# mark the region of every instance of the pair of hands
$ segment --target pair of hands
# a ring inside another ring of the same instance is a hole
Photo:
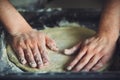
[[[65,49],[64,53],[67,55],[69,55],[74,54],[77,50],[79,51],[78,54],[72,62],[68,65],[67,69],[70,70],[77,72],[80,71],[96,71],[100,69],[109,62],[110,59],[112,55],[115,48],[115,46],[116,42],[112,41],[111,40],[109,37],[105,36],[101,36],[97,35],[85,40],[85,41],[79,43],[70,49]],[[13,38],[12,46],[17,55],[19,60],[22,64],[26,64],[27,63],[32,67],[36,67],[41,68],[49,64],[49,59],[47,53],[46,46],[52,50],[57,51],[58,51],[58,49],[54,40],[53,40],[43,33],[40,32],[36,30],[32,30],[32,31],[25,33],[14,36],[13,36],[12,40]]]

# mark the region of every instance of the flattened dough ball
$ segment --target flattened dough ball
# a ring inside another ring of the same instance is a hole
[[[60,49],[60,51],[62,51],[67,48],[70,48],[76,44],[81,40],[83,40],[94,35],[95,33],[96,32],[92,30],[87,28],[81,27],[63,27],[59,28],[49,28],[44,30],[40,30],[45,33],[49,36],[56,41],[57,45]],[[73,56],[67,56],[62,53],[52,51],[48,49],[48,55],[50,59],[50,65],[42,69],[32,68],[27,65],[22,65],[17,58],[15,54],[9,45],[7,47],[7,52],[9,60],[13,63],[18,67],[23,70],[29,72],[37,72],[41,73],[48,72],[65,72],[65,69],[63,69],[67,66],[65,65],[75,57]]]

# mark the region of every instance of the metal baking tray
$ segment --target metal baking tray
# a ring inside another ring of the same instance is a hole
[[[70,22],[75,22],[81,25],[86,26],[86,27],[94,30],[97,31],[98,26],[100,18],[101,10],[99,9],[91,9],[93,8],[87,9],[66,9],[58,8],[50,9],[52,8],[48,8],[46,9],[42,9],[34,11],[30,11],[23,9],[18,9],[18,10],[23,16],[32,27],[38,29],[43,29],[47,26],[48,27],[61,26],[60,23],[61,21]],[[101,72],[81,72],[75,73],[71,72],[59,73],[31,73],[27,72],[21,73],[12,73],[14,72],[7,73],[3,73],[5,72],[0,73],[0,80],[4,80],[8,79],[13,80],[34,80],[32,79],[39,80],[57,80],[55,79],[62,80],[89,80],[99,80],[103,79],[108,80],[114,80],[112,79],[119,80],[120,78],[120,63],[117,63],[109,67],[109,71]],[[119,47],[120,43],[119,39],[117,43],[116,54],[118,56],[120,56]]]

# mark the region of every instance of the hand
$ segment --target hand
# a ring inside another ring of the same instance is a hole
[[[10,42],[14,50],[15,51],[18,58],[21,63],[24,64],[28,63],[31,67],[35,67],[42,68],[44,66],[49,64],[49,61],[46,48],[46,44],[51,50],[57,51],[59,49],[56,46],[55,41],[53,40],[43,33],[39,31],[31,29],[33,30],[25,32],[24,33],[13,36],[12,37],[12,42]]]
[[[81,42],[73,47],[74,48],[69,49],[65,49],[64,53],[67,55],[71,55],[72,54],[77,50],[79,50],[79,53],[78,54],[72,62],[68,65],[67,70],[71,70],[75,72],[84,71],[95,71],[99,70],[110,61],[110,59],[112,56],[115,49],[116,42],[111,40],[114,38],[112,38],[107,36],[103,36],[97,35],[85,40],[84,42]]]

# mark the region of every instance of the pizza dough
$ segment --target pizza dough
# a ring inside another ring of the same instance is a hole
[[[56,41],[57,45],[60,49],[60,51],[62,51],[67,48],[70,48],[76,44],[81,40],[83,40],[94,35],[95,33],[96,32],[92,30],[87,28],[81,27],[63,27],[59,28],[50,28],[43,30],[42,31],[48,35],[53,39]],[[48,53],[50,60],[50,65],[42,69],[32,68],[27,65],[22,65],[17,58],[15,54],[12,50],[10,46],[8,44],[7,49],[7,53],[9,60],[13,63],[18,67],[23,70],[29,72],[38,72],[42,73],[47,72],[65,72],[66,65],[72,60],[73,60],[74,56],[67,56],[65,55],[61,52],[55,52],[48,49]]]

